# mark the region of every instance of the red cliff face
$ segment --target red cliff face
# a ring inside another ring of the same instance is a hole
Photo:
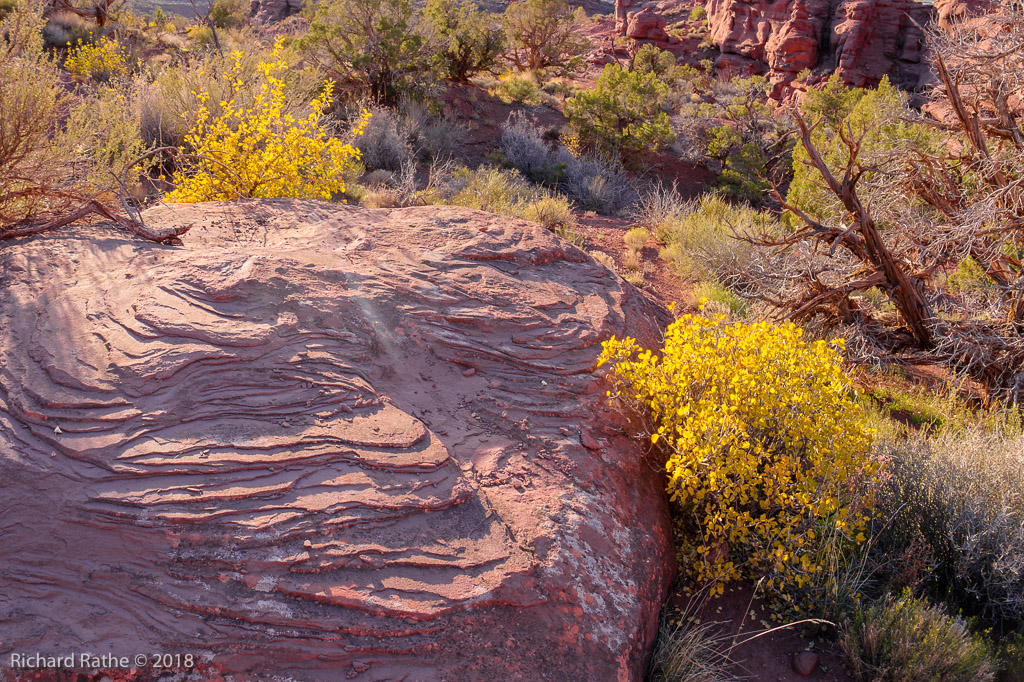
[[[87,237],[48,236],[5,245],[0,253],[0,656],[34,652],[189,653],[233,679],[372,680],[639,680],[675,564],[663,476],[629,438],[593,372],[602,339],[627,333],[653,343],[668,315],[588,256],[534,224],[464,209],[432,207],[374,211],[314,202],[280,200],[165,206],[147,214],[152,225],[194,223],[180,247],[156,246],[97,229]]]
[[[835,68],[848,85],[863,86],[875,84],[885,75],[904,87],[912,89],[918,87],[926,69],[922,62],[923,33],[914,23],[925,25],[935,13],[931,6],[909,0],[777,0],[773,3],[747,0],[710,0],[707,6],[710,36],[722,53],[723,62],[738,70],[765,73],[776,85],[785,86],[803,69]]]

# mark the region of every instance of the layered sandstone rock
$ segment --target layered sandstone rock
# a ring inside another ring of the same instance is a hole
[[[373,211],[312,202],[278,200],[165,207],[148,212],[152,225],[195,224],[179,248],[135,241],[97,227],[92,233],[32,238],[0,247],[0,657],[15,652],[191,652],[237,679],[476,680],[639,680],[674,563],[662,478],[628,438],[592,372],[602,339],[627,333],[653,342],[664,313],[594,260],[535,225],[460,208],[423,208]]]
[[[885,75],[904,87],[917,88],[927,68],[922,63],[923,34],[914,22],[925,26],[934,14],[932,6],[908,0],[780,0],[771,3],[754,0],[710,0],[707,6],[710,37],[734,68],[739,68],[739,60],[750,60],[748,71],[759,70],[777,84],[789,84],[801,70],[822,67],[835,68],[847,84],[856,86],[875,85]]]

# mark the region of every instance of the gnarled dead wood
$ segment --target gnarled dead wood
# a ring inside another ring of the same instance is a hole
[[[170,243],[190,229],[191,225],[155,230],[147,226],[141,221],[120,216],[96,199],[90,199],[82,206],[71,212],[48,221],[27,221],[5,229],[0,227],[0,240],[4,240],[35,235],[59,228],[82,219],[90,215],[95,214],[114,222],[127,231],[148,240],[160,243]]]

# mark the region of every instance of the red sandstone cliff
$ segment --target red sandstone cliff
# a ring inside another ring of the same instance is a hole
[[[710,37],[722,53],[719,64],[740,72],[763,73],[780,86],[789,83],[802,69],[835,68],[848,84],[856,86],[873,85],[886,75],[901,86],[912,89],[918,87],[927,69],[923,63],[923,33],[915,24],[925,25],[936,13],[932,6],[908,0],[778,0],[774,2],[759,2],[755,0],[710,0],[707,6]]]

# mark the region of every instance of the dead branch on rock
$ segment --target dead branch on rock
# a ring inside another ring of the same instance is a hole
[[[178,151],[173,147],[162,147],[151,150],[127,163],[119,175],[114,174],[121,189],[115,193],[124,209],[125,217],[119,214],[95,197],[81,197],[72,192],[64,191],[56,187],[35,187],[25,191],[26,195],[33,194],[50,204],[56,199],[67,209],[60,214],[43,219],[36,215],[4,224],[0,221],[0,241],[39,234],[60,228],[93,215],[97,215],[115,223],[129,233],[157,243],[171,243],[190,229],[191,225],[187,225],[157,230],[146,225],[139,210],[128,201],[127,174],[144,160],[160,154]]]
[[[59,228],[80,220],[88,216],[95,214],[114,222],[127,231],[148,240],[160,243],[169,243],[189,230],[191,225],[155,230],[146,226],[143,222],[120,216],[98,200],[89,198],[84,205],[64,215],[46,222],[36,221],[29,221],[6,228],[0,228],[0,241],[39,234]]]

